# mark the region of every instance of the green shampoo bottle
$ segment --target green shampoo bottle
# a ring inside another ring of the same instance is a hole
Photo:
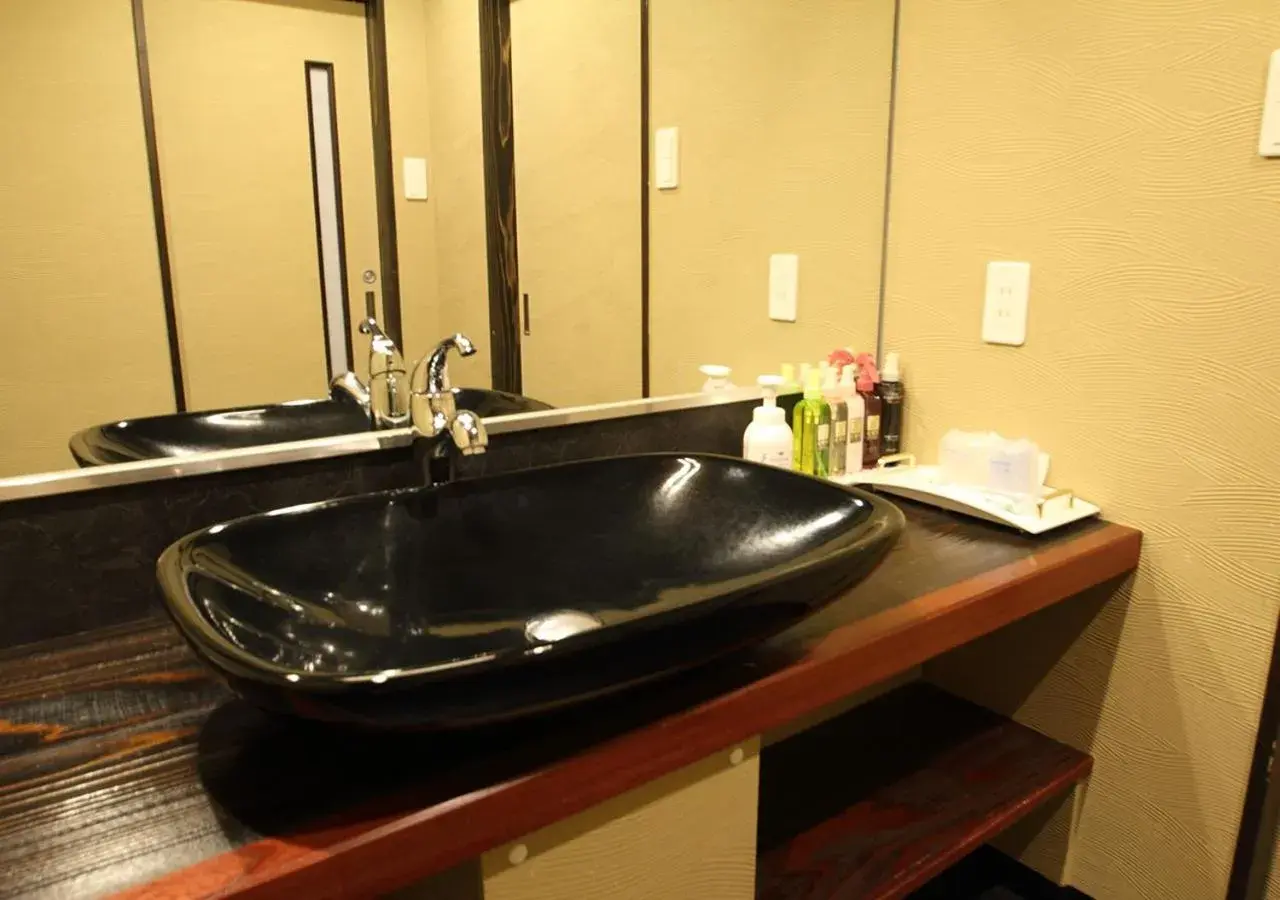
[[[793,413],[793,470],[819,477],[827,477],[829,473],[831,430],[831,410],[822,393],[820,375],[816,369],[805,374],[804,397],[795,407]]]

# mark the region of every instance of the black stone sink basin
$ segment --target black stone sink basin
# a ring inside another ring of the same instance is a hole
[[[346,392],[336,389],[329,399],[296,401],[278,404],[147,417],[96,426],[74,434],[69,443],[71,453],[81,467],[173,457],[350,434],[371,430],[371,420],[366,410]],[[526,397],[489,389],[454,388],[458,406],[488,417],[551,409],[551,405]]]
[[[157,568],[168,611],[193,648],[243,696],[263,707],[303,717],[383,728],[458,728],[520,717],[601,695],[697,665],[783,630],[869,574],[904,525],[901,513],[884,499],[815,479],[725,456],[656,454],[573,463],[419,489],[386,492],[280,510],[213,526],[183,538],[164,551]]]

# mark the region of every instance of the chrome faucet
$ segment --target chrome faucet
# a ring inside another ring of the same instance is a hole
[[[432,484],[449,479],[452,466],[452,448],[467,456],[485,452],[489,439],[480,415],[470,410],[458,409],[447,366],[449,351],[454,350],[461,356],[472,356],[477,350],[466,336],[459,333],[443,340],[414,366],[411,378],[407,377],[404,359],[396,344],[380,327],[371,315],[357,326],[360,332],[370,336],[369,385],[365,386],[354,373],[348,372],[335,378],[330,385],[354,398],[368,414],[375,429],[396,428],[411,425],[416,436],[430,439],[424,442]]]
[[[396,428],[408,425],[410,421],[410,396],[406,366],[403,356],[393,340],[385,334],[373,317],[368,317],[358,325],[358,331],[370,336],[369,368],[370,374],[369,392],[371,413],[376,428]]]
[[[367,386],[351,371],[333,378],[331,389],[344,392],[360,404],[367,414],[374,429],[400,428],[410,424],[410,396],[406,366],[403,356],[393,340],[384,332],[373,317],[369,316],[357,326],[360,332],[370,336],[369,363],[370,378]]]
[[[429,439],[442,438],[432,442],[430,455],[434,460],[449,459],[451,445],[464,455],[475,455],[485,452],[489,439],[480,415],[472,411],[457,408],[455,395],[449,379],[447,366],[449,350],[456,350],[461,357],[471,356],[477,351],[466,335],[456,334],[439,343],[432,352],[417,363],[410,380],[411,399],[410,403],[412,424],[415,434]]]

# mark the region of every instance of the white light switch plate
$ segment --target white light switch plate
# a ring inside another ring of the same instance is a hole
[[[779,321],[795,322],[797,317],[798,293],[798,254],[775,254],[770,256],[769,283],[769,316],[772,320]]]
[[[988,266],[982,332],[983,342],[1019,346],[1025,344],[1026,337],[1031,265],[1026,262],[990,262]]]
[[[655,175],[656,185],[659,190],[672,190],[679,186],[679,129],[675,127],[658,128],[655,134]]]
[[[403,161],[403,176],[405,196],[406,200],[427,200],[427,162],[425,158],[418,158],[406,157]]]
[[[1272,53],[1264,103],[1263,120],[1260,143],[1260,154],[1265,157],[1280,158],[1280,49]]]

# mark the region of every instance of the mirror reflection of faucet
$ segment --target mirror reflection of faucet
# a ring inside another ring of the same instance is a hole
[[[372,427],[377,430],[404,427],[410,424],[407,372],[403,356],[393,340],[382,330],[374,317],[370,316],[358,324],[358,331],[370,337],[368,364],[370,376],[368,386],[353,372],[346,372],[334,378],[331,384],[331,390],[344,393],[357,402],[369,417]]]
[[[265,404],[179,413],[114,421],[80,430],[68,442],[73,457],[81,467],[182,456],[285,442],[319,439],[386,429],[403,429],[415,425],[413,380],[417,387],[417,436],[431,439],[419,441],[423,450],[444,461],[433,464],[433,482],[447,479],[455,456],[482,452],[487,440],[481,418],[544,411],[553,407],[532,398],[485,388],[451,388],[445,366],[447,351],[456,349],[464,356],[475,352],[469,340],[460,335],[449,338],[418,364],[416,382],[409,377],[410,368],[396,345],[371,316],[360,324],[360,332],[369,336],[368,383],[353,372],[344,373],[331,381],[329,398],[288,400]]]
[[[410,380],[411,400],[411,419],[415,435],[431,439],[427,456],[428,481],[434,485],[452,479],[453,448],[466,457],[484,453],[488,443],[488,436],[480,415],[470,410],[458,410],[447,367],[449,350],[455,350],[461,357],[472,356],[476,351],[474,345],[465,335],[458,333],[438,343],[432,352],[417,363]]]
[[[369,317],[358,325],[360,332],[370,336],[369,368],[370,376],[369,390],[371,415],[376,428],[397,428],[409,424],[409,395],[407,381],[407,371],[403,356],[393,340],[385,334],[373,317]]]
[[[366,411],[374,428],[379,430],[412,426],[415,435],[432,440],[430,459],[448,461],[451,445],[464,456],[485,453],[488,437],[481,416],[472,410],[458,409],[448,372],[448,356],[451,349],[464,357],[474,355],[476,350],[469,338],[459,333],[443,340],[413,367],[412,377],[408,377],[403,354],[371,315],[359,324],[359,331],[370,337],[369,362],[370,379],[367,386],[351,371],[334,379],[331,386],[355,399]],[[436,465],[432,468],[432,482],[446,480],[448,467]]]

